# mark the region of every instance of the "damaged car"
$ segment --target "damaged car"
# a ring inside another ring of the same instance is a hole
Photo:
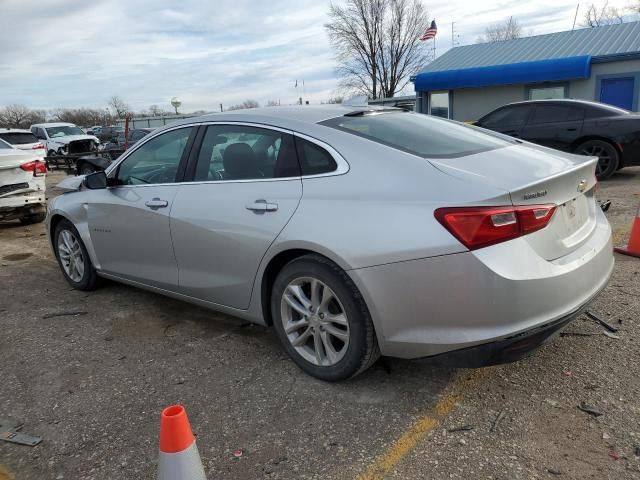
[[[31,126],[31,131],[46,147],[47,156],[66,155],[96,152],[101,141],[95,136],[86,134],[78,127],[71,123],[57,122],[55,123],[48,123],[36,124]]]
[[[0,139],[0,220],[13,220],[17,219],[24,224],[29,224],[41,222],[45,219],[46,211],[45,180],[46,166],[37,153],[18,149]]]

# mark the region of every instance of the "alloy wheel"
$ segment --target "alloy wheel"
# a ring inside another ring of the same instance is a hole
[[[337,296],[331,288],[320,280],[310,277],[300,277],[290,282],[285,289],[280,303],[281,317],[284,331],[290,343],[304,359],[315,365],[322,366],[331,366],[337,364],[346,354],[349,344],[350,333],[349,324],[345,310]]]
[[[597,144],[592,144],[582,150],[579,154],[590,156],[597,156],[599,160],[596,166],[596,175],[600,175],[608,169],[610,164],[612,160],[610,152],[602,146]]]
[[[73,232],[65,229],[61,231],[58,237],[58,253],[63,270],[70,279],[75,282],[81,282],[84,276],[85,268],[84,256],[81,245]]]

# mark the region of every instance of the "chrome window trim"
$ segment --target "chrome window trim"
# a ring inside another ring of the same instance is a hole
[[[203,122],[184,124],[171,128],[165,129],[155,134],[143,137],[144,141],[137,142],[132,150],[128,151],[120,158],[106,169],[104,173],[108,176],[115,168],[140,147],[161,134],[181,128],[215,125],[227,125],[231,126],[240,125],[277,131],[301,138],[313,143],[327,151],[333,158],[337,166],[336,170],[321,174],[259,179],[233,180],[220,180],[176,182],[158,184],[126,185],[119,185],[111,188],[127,188],[152,187],[174,185],[223,184],[240,183],[252,183],[286,181],[318,178],[342,175],[348,172],[350,167],[347,161],[332,147],[326,143],[311,136],[280,127],[264,124],[249,122],[223,121],[212,121],[208,122]]]

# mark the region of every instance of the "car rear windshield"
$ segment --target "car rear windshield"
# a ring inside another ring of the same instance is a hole
[[[1,140],[0,141],[0,149],[11,149],[15,147],[12,147],[8,144]]]
[[[422,114],[407,112],[367,112],[360,115],[355,114],[334,118],[320,123],[335,128],[418,156],[434,158],[448,158],[469,155],[512,145],[514,142],[457,122],[445,120]]]
[[[3,133],[0,133],[0,139],[4,140],[9,143],[15,145],[29,144],[34,143],[38,143],[37,138],[33,134],[24,132],[7,132]]]

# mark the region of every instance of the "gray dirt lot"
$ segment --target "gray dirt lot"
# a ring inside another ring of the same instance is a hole
[[[354,380],[338,384],[322,383],[303,374],[283,354],[270,330],[143,291],[109,282],[92,293],[74,291],[65,283],[48,248],[43,225],[0,224],[0,416],[24,420],[24,431],[44,437],[41,444],[33,448],[0,442],[0,479],[153,479],[156,471],[159,413],[163,407],[178,402],[186,405],[210,479],[311,478],[323,479],[380,478],[604,479],[640,478],[640,260],[618,255],[613,281],[590,309],[620,328],[616,339],[605,336],[601,327],[582,316],[565,330],[572,335],[559,336],[532,357],[518,363],[472,371],[438,368],[425,361],[385,360]],[[625,242],[640,196],[640,168],[625,169],[601,185],[599,197],[614,201],[609,214],[617,245]],[[576,409],[583,400],[604,413],[597,418]],[[52,186],[63,177],[54,173],[47,182]],[[59,312],[82,312],[76,315],[48,317]],[[447,432],[467,424],[472,430]],[[244,451],[239,459],[231,454],[238,447]]]

